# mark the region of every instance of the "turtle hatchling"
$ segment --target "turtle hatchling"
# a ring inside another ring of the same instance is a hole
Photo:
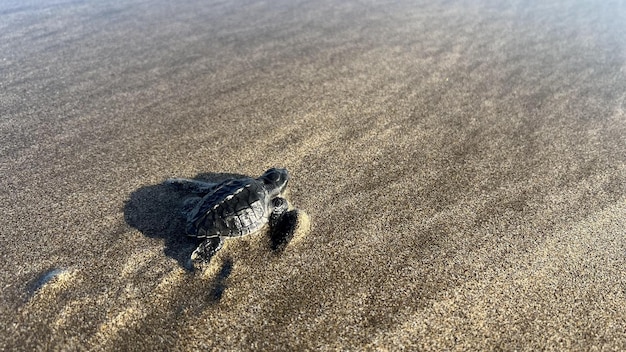
[[[222,247],[224,238],[248,235],[260,230],[267,222],[272,228],[288,210],[288,201],[281,196],[287,185],[289,178],[288,170],[279,168],[270,168],[258,178],[236,178],[228,179],[219,183],[210,183],[194,180],[174,178],[167,183],[183,185],[197,196],[189,198],[183,206],[183,214],[186,218],[186,234],[191,237],[203,240],[191,256],[191,260],[208,262],[213,255]]]

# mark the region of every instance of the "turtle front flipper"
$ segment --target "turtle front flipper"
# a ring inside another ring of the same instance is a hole
[[[220,237],[211,237],[213,238],[208,238],[202,242],[200,244],[196,250],[192,253],[191,258],[192,262],[209,262],[211,258],[218,250],[222,248],[223,244],[223,239]]]
[[[285,198],[277,197],[271,200],[271,213],[269,217],[270,235],[270,242],[272,250],[277,251],[282,250],[293,237],[298,218],[298,214],[297,210],[288,211],[288,202]]]
[[[183,178],[170,178],[165,181],[165,184],[175,186],[192,193],[203,195],[208,193],[215,189],[220,183],[213,183],[196,180]]]
[[[270,239],[270,245],[271,249],[278,252],[282,251],[293,238],[299,221],[299,211],[295,209],[283,213],[277,218],[271,226],[269,235]]]
[[[277,223],[283,214],[287,212],[289,206],[288,201],[284,198],[280,197],[276,197],[271,200],[271,213],[269,217],[269,221],[270,227],[274,227]]]

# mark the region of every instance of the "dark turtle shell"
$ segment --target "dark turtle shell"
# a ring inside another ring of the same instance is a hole
[[[263,183],[253,178],[244,178],[225,181],[203,197],[187,215],[187,234],[192,237],[207,238],[222,236],[227,237],[234,237],[246,235],[256,231],[266,224],[270,215],[269,205],[271,200],[267,190]]]

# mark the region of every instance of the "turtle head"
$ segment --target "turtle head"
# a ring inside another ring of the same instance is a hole
[[[259,181],[263,182],[266,188],[271,196],[276,196],[282,193],[286,187],[289,179],[289,175],[287,170],[282,168],[271,168],[266,171],[259,179]]]

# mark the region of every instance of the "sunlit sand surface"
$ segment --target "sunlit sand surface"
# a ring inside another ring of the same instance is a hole
[[[128,1],[3,1],[0,6],[0,218],[1,350],[288,350],[623,350],[626,345],[626,8],[618,2],[371,1]],[[194,270],[188,260],[197,243],[185,236],[180,206],[186,195],[164,183],[171,176],[212,180],[240,175],[256,177],[270,167],[286,167],[291,175],[288,198],[298,215],[292,240],[280,247],[267,231],[228,241],[209,263]]]

